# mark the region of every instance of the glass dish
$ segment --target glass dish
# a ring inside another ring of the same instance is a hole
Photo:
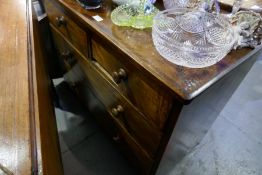
[[[163,0],[164,5],[165,9],[178,8],[194,8],[194,7],[198,6],[201,1],[202,0]]]
[[[223,17],[202,11],[183,8],[178,8],[176,9],[171,9],[160,12],[156,15],[153,21],[152,34],[154,44],[157,50],[164,58],[173,63],[179,65],[192,68],[201,68],[213,65],[226,56],[231,50],[235,42],[235,36],[234,31],[230,23]]]
[[[133,4],[139,5],[140,1],[141,0],[112,0],[115,4],[120,5],[128,4],[132,3]]]
[[[113,23],[119,26],[125,26],[141,29],[152,27],[153,22],[153,18],[157,13],[159,10],[153,6],[149,13],[145,12],[144,7],[144,2],[142,1],[140,1],[139,5],[133,4],[126,4],[119,6],[111,12],[111,19]]]

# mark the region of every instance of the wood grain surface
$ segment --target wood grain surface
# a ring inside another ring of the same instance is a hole
[[[44,40],[47,38],[45,29],[48,24],[47,19],[44,19],[39,23],[36,16],[33,10],[32,16],[33,16],[32,26],[33,30],[33,38],[31,38],[33,50],[31,62],[31,68],[32,72],[29,74],[32,79],[31,83],[30,92],[31,97],[33,97],[34,104],[30,103],[31,113],[31,140],[32,158],[35,174],[54,175],[62,175],[63,173],[62,162],[60,154],[60,148],[58,138],[58,134],[54,109],[53,103],[51,95],[51,80],[48,73],[48,59],[47,55],[45,51]]]
[[[10,0],[8,1],[1,1],[0,6],[0,110],[0,165],[6,169],[0,168],[0,172],[3,171],[7,174],[31,174],[30,131],[29,104],[30,104],[29,100],[28,63],[28,48],[27,41],[28,43],[27,26],[27,0],[18,1],[14,0]]]
[[[54,174],[58,175],[62,173],[61,165],[59,155],[60,151],[58,146],[54,113],[52,103],[50,96],[48,78],[43,62],[42,47],[39,39],[36,43],[34,39],[39,37],[35,36],[33,21],[32,4],[32,0],[23,0],[19,1],[13,0],[1,1],[0,6],[0,174],[14,175],[45,174]]]

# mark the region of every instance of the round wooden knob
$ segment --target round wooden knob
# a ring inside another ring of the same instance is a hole
[[[66,60],[67,60],[73,57],[73,53],[70,51],[64,51],[61,55],[62,58]]]
[[[116,83],[118,84],[123,80],[127,78],[127,74],[125,70],[121,68],[118,70],[118,73],[117,71],[113,72],[113,74],[112,75],[115,82]]]
[[[66,25],[66,23],[67,23],[65,18],[62,16],[61,17],[57,17],[55,18],[56,24],[59,28],[60,27],[64,25]]]
[[[61,59],[62,58],[64,62],[67,66],[69,68],[73,67],[77,62],[77,60],[75,58],[73,53],[69,51],[65,51],[67,52],[63,52],[61,55]]]
[[[112,109],[111,111],[113,115],[113,116],[117,117],[122,113],[124,112],[124,108],[120,105],[118,105],[118,106]]]

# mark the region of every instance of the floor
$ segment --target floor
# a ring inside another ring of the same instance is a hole
[[[177,163],[168,162],[165,166],[169,166],[169,171],[158,171],[156,175],[262,175],[262,78],[262,60],[260,57],[256,62],[245,78],[221,111],[215,121],[212,121],[212,125],[198,145],[191,150]],[[60,98],[61,107],[55,109],[56,113],[62,157],[65,175],[133,175],[137,174],[132,167],[115,147],[110,139],[106,136],[92,117],[78,101],[75,97],[66,83],[61,79],[55,81],[57,93]]]

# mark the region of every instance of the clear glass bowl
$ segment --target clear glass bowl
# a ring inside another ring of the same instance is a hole
[[[130,4],[134,4],[139,5],[140,1],[141,0],[111,0],[118,5]]]
[[[149,13],[145,13],[144,11],[144,7],[143,3],[138,4],[140,5],[130,4],[126,4],[119,6],[111,12],[111,19],[113,23],[119,26],[127,26],[139,29],[142,29],[152,27],[153,22],[153,18],[157,13],[159,11],[157,8],[153,7],[152,11]]]
[[[225,18],[209,13],[197,10],[182,8],[175,9],[171,9],[160,12],[154,17],[152,31],[153,42],[158,52],[167,60],[175,64],[187,67],[196,68],[201,68],[213,65],[226,56],[231,50],[235,41],[234,31],[230,23]]]
[[[197,6],[198,6],[201,1],[199,0],[163,0],[164,5],[165,9],[178,8],[193,8]]]

